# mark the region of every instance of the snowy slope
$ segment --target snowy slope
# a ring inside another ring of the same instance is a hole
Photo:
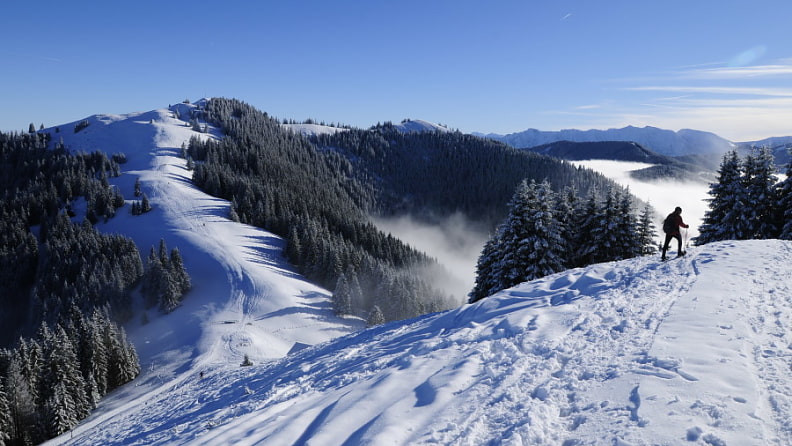
[[[453,444],[610,445],[685,444],[712,445],[792,445],[792,331],[792,290],[786,280],[792,268],[792,243],[777,241],[719,242],[696,249],[686,257],[660,264],[655,258],[639,258],[567,271],[509,289],[459,309],[371,329],[251,367],[214,365],[203,378],[193,375],[116,410],[113,416],[91,421],[78,428],[74,439],[60,438],[51,444],[86,445],[179,444],[202,445],[250,444],[375,445]]]
[[[59,133],[50,128],[55,140],[61,139],[70,150],[117,152],[126,154],[128,162],[122,166],[123,176],[109,180],[124,194],[126,204],[110,222],[97,224],[98,230],[130,236],[135,241],[145,260],[149,250],[164,239],[169,249],[179,248],[193,284],[180,309],[163,316],[155,309],[148,312],[149,323],[142,326],[139,317],[127,324],[126,329],[140,356],[143,372],[133,386],[124,387],[116,399],[103,404],[96,416],[107,416],[108,409],[176,384],[185,377],[213,365],[238,365],[246,354],[254,361],[284,357],[288,352],[359,330],[365,325],[357,319],[340,319],[333,315],[327,291],[305,281],[280,255],[284,241],[271,233],[228,220],[229,202],[205,195],[192,185],[185,160],[180,157],[181,146],[193,136],[217,137],[192,131],[187,121],[176,119],[176,109],[183,119],[189,120],[189,111],[197,105],[179,104],[168,109],[124,115],[97,115],[87,118],[89,126],[77,133],[73,133],[74,123],[59,126]],[[154,211],[135,217],[130,211],[136,177],[140,179],[143,191],[149,198]]]

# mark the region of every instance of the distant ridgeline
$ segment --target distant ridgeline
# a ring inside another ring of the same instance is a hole
[[[371,323],[406,318],[446,308],[459,303],[431,287],[429,278],[444,273],[435,261],[391,236],[383,233],[370,223],[369,215],[399,215],[407,213],[428,220],[461,212],[472,221],[493,227],[506,215],[508,201],[523,179],[545,180],[557,191],[570,186],[582,196],[619,187],[602,175],[549,157],[514,149],[498,142],[456,132],[405,132],[388,123],[367,130],[353,129],[308,138],[284,128],[278,121],[242,102],[228,99],[211,99],[200,114],[226,134],[222,141],[191,139],[188,154],[195,162],[194,182],[209,193],[232,201],[232,218],[267,229],[287,238],[286,255],[307,277],[334,291],[336,313],[368,316]]]

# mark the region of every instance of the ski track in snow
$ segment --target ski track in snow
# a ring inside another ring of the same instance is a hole
[[[556,446],[677,444],[714,445],[792,445],[792,292],[786,282],[792,255],[792,243],[775,241],[720,242],[689,250],[688,256],[660,263],[655,256],[608,263],[570,270],[520,285],[463,308],[355,332],[353,323],[332,318],[326,292],[303,282],[276,256],[281,240],[261,230],[227,222],[227,202],[205,196],[184,180],[183,161],[173,156],[184,135],[169,128],[156,139],[153,169],[141,172],[169,233],[169,245],[209,253],[213,264],[189,264],[194,257],[183,253],[188,270],[223,271],[229,283],[207,283],[203,275],[194,276],[195,288],[223,295],[188,294],[183,307],[170,315],[155,317],[148,327],[130,330],[130,338],[143,343],[144,375],[103,400],[99,410],[74,431],[49,443],[73,445],[360,445],[552,445]],[[253,367],[239,367],[240,355],[250,353],[257,359]],[[313,345],[286,356],[291,344]],[[178,125],[162,112],[163,125]]]

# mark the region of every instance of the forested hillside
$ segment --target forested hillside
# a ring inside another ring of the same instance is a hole
[[[523,179],[547,181],[554,190],[560,191],[568,187],[574,188],[580,196],[587,196],[591,190],[604,190],[615,185],[603,176],[588,169],[576,167],[564,161],[512,148],[502,143],[458,132],[401,132],[396,126],[386,123],[367,130],[352,129],[348,131],[315,136],[312,140],[321,151],[342,153],[353,168],[351,174],[370,189],[369,195],[376,198],[370,210],[379,214],[394,215],[409,213],[426,219],[462,212],[470,219],[494,227],[506,214],[506,204]]]
[[[238,100],[211,99],[203,109],[193,110],[193,128],[206,130],[205,122],[217,127],[225,136],[219,140],[191,139],[188,150],[195,183],[209,193],[233,201],[230,218],[270,230],[288,239],[286,255],[306,276],[334,291],[336,313],[368,317],[370,323],[406,318],[457,305],[461,296],[456,301],[430,286],[443,271],[437,263],[420,252],[421,246],[410,247],[388,234],[384,234],[370,223],[369,216],[410,214],[429,220],[459,212],[476,222],[492,228],[506,213],[506,203],[524,178],[544,180],[559,191],[569,186],[582,195],[615,187],[609,180],[598,174],[549,157],[527,153],[496,142],[456,132],[405,132],[388,123],[365,130],[351,129],[309,138],[286,129],[276,120]]]
[[[319,151],[304,137],[284,129],[278,121],[236,100],[213,99],[196,116],[220,127],[226,135],[219,141],[191,139],[188,154],[197,162],[193,178],[196,184],[209,193],[232,201],[232,219],[265,228],[288,239],[286,255],[307,277],[332,290],[336,290],[334,306],[337,314],[356,314],[369,318],[371,323],[407,318],[453,306],[452,300],[429,285],[428,274],[439,272],[439,266],[419,251],[380,231],[368,221],[366,210],[374,200],[369,190],[351,176],[353,166],[337,153]]]
[[[11,444],[35,444],[70,429],[93,409],[100,398],[112,389],[133,379],[139,372],[137,354],[112,316],[125,319],[131,316],[130,290],[137,284],[144,271],[137,246],[124,236],[99,234],[91,225],[99,219],[110,219],[125,202],[118,190],[109,186],[107,178],[120,173],[119,163],[100,152],[71,154],[59,142],[52,147],[50,134],[25,134],[0,134],[0,281],[0,378],[0,444],[5,439]],[[75,215],[71,205],[78,201],[82,208],[81,223],[73,223],[69,218]]]

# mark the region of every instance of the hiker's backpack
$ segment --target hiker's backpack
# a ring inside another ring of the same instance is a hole
[[[677,227],[676,222],[674,217],[674,213],[668,215],[664,221],[663,225],[663,229],[664,233],[668,234],[669,233],[675,232],[675,231]]]

